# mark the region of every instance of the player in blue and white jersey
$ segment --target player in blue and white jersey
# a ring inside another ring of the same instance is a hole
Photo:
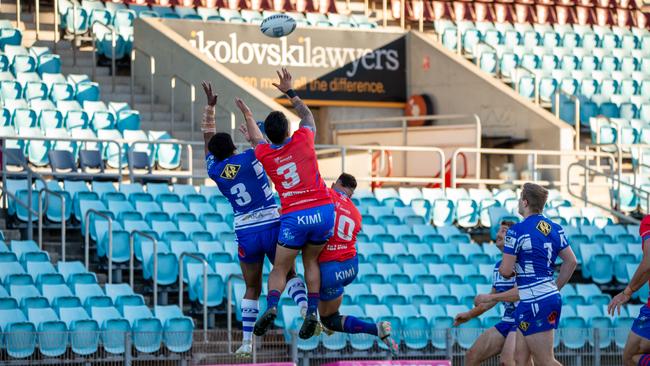
[[[239,357],[250,357],[252,353],[252,331],[259,312],[258,300],[261,292],[264,257],[268,257],[273,263],[280,225],[280,214],[262,164],[256,159],[253,148],[238,153],[231,136],[227,133],[216,133],[215,110],[218,96],[213,93],[211,83],[203,82],[202,84],[208,100],[201,128],[204,135],[207,171],[210,178],[214,180],[222,194],[229,200],[234,212],[234,226],[238,244],[238,255],[246,287],[244,298],[241,303],[243,330],[243,343],[236,353]],[[289,294],[305,313],[307,304],[306,288],[304,283],[292,270],[288,276],[287,286]],[[247,118],[246,112],[242,107],[241,102],[237,104]],[[246,134],[246,129],[241,127],[240,132]]]
[[[561,314],[562,300],[559,290],[569,281],[577,265],[576,257],[568,243],[562,227],[543,216],[542,212],[548,196],[548,190],[538,185],[527,182],[523,187],[519,201],[519,213],[524,217],[523,221],[512,226],[506,234],[503,259],[499,268],[500,274],[507,279],[516,276],[516,280],[520,301],[515,310],[515,320],[519,331],[524,337],[517,337],[516,365],[523,364],[531,353],[535,365],[561,365],[555,360],[553,349],[554,331],[558,326]],[[554,278],[555,262],[558,256],[563,260],[557,280]]]
[[[479,365],[486,360],[500,353],[500,365],[507,366],[515,366],[516,328],[514,314],[517,302],[519,298],[514,278],[506,279],[499,272],[500,260],[495,264],[493,272],[492,289],[490,293],[477,295],[474,301],[475,307],[468,311],[458,314],[455,319],[454,326],[457,326],[483,314],[499,303],[503,303],[504,311],[501,321],[491,328],[482,333],[465,355],[465,366]],[[503,252],[505,236],[507,231],[514,223],[510,221],[503,221],[496,237],[496,246]]]

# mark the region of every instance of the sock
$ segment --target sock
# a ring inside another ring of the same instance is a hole
[[[650,354],[642,354],[639,360],[638,365],[641,366],[650,366]]]
[[[268,294],[267,295],[267,309],[268,309],[279,306],[278,305],[281,293],[277,290],[270,290]]]
[[[243,299],[241,303],[242,318],[243,340],[245,342],[250,342],[252,339],[252,334],[253,330],[259,311],[259,304],[258,300]]]
[[[319,293],[313,293],[309,292],[307,297],[308,301],[307,314],[313,314],[317,313],[319,302]]]
[[[360,319],[353,316],[346,316],[345,321],[343,327],[343,332],[352,334],[361,333],[372,334],[370,335],[378,336],[377,324],[375,323],[364,321]]]
[[[288,294],[301,309],[305,309],[308,307],[307,296],[307,292],[305,284],[300,277],[295,277],[287,282]]]

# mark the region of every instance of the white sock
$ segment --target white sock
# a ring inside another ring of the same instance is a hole
[[[308,305],[307,300],[307,291],[306,286],[303,280],[299,277],[295,277],[288,281],[286,286],[288,290],[288,294],[301,309],[306,309]]]
[[[242,318],[243,340],[245,342],[250,342],[252,339],[252,334],[253,330],[259,311],[259,301],[257,300],[243,299],[241,303]]]

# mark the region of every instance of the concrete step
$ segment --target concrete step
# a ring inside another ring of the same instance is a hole
[[[151,109],[151,105],[148,103],[139,103],[136,101],[134,105],[130,107],[141,112],[149,112]],[[154,113],[157,112],[169,112],[170,110],[170,106],[166,104],[158,104],[154,103],[153,107]],[[125,100],[125,102],[130,102],[129,100]]]
[[[110,88],[106,90],[102,88],[102,92],[101,96],[103,100],[113,101],[118,102],[126,102],[130,103],[131,99],[131,92],[121,93],[114,93],[110,92]],[[151,96],[148,94],[135,93],[133,97],[134,103],[139,104],[149,104],[151,100]],[[155,101],[155,95],[154,97],[154,103]]]
[[[146,130],[161,130],[171,132],[172,128],[171,122],[169,120],[169,116],[165,117],[167,118],[156,120],[141,120],[141,129]],[[176,120],[174,123],[174,132],[185,131],[191,131],[191,127],[188,121],[184,121]],[[200,131],[200,127],[195,125],[195,131]]]
[[[111,79],[113,78],[110,74],[110,67],[106,68],[109,70],[109,75],[99,75],[95,78],[95,82],[96,81],[102,85],[111,85]],[[116,85],[125,85],[130,87],[130,77],[128,76],[117,75],[116,77],[115,75],[115,81]],[[140,90],[145,90],[141,88]],[[140,87],[138,86],[136,85],[136,87]]]
[[[80,65],[80,60],[76,60],[78,61],[77,66],[65,65],[62,64],[61,71],[64,74],[83,74],[92,75],[93,69],[92,64],[88,65]],[[94,70],[96,71],[96,76],[110,76],[110,68],[98,67]]]
[[[101,91],[106,93],[110,93],[129,94],[130,96],[131,89],[130,85],[119,84],[115,83],[115,89],[113,90],[111,83],[104,83],[98,81]],[[144,94],[144,88],[136,85],[134,88],[136,94]],[[95,78],[97,82],[98,78]]]
[[[149,122],[154,124],[165,123],[170,126],[171,124],[171,112],[153,112],[153,117],[148,108],[144,110],[140,110],[140,117],[142,123],[149,123]],[[180,127],[184,128],[189,122],[184,120],[183,115],[176,111],[174,120],[177,128]]]

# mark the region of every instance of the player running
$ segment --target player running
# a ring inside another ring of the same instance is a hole
[[[559,291],[570,279],[577,265],[576,257],[568,243],[562,227],[543,216],[542,212],[548,196],[548,190],[538,185],[527,182],[523,187],[519,201],[519,214],[525,217],[523,221],[514,225],[507,231],[504,248],[504,252],[499,272],[504,278],[510,278],[516,275],[516,280],[520,301],[515,310],[515,321],[518,326],[518,331],[524,337],[517,337],[516,365],[525,364],[531,354],[535,365],[541,366],[550,365],[562,365],[555,359],[553,350],[554,330],[558,328],[561,312],[562,300]],[[557,281],[553,278],[555,262],[558,256],[563,260]]]
[[[246,285],[246,290],[241,305],[243,327],[243,343],[235,353],[241,357],[250,357],[252,353],[252,330],[259,311],[258,301],[262,287],[263,264],[265,255],[273,262],[279,229],[279,213],[264,170],[251,149],[238,154],[231,136],[227,133],[216,133],[215,108],[218,96],[213,93],[211,84],[204,81],[202,85],[207,97],[207,103],[201,128],[204,135],[207,173],[215,182],[222,193],[229,201],[235,214],[234,225],[238,243],[238,254],[243,275]],[[288,284],[289,294],[300,307],[306,311],[307,304],[305,283],[290,270]]]
[[[356,179],[350,174],[343,173],[332,186],[331,192],[336,209],[336,217],[334,234],[321,253],[319,257],[321,277],[320,302],[319,307],[320,318],[323,326],[332,331],[348,333],[364,333],[377,336],[388,346],[392,353],[397,353],[398,346],[391,336],[391,323],[386,321],[375,323],[364,321],[353,316],[340,315],[339,310],[342,303],[344,287],[353,282],[358,272],[358,261],[356,247],[356,237],[361,228],[362,219],[361,215],[350,198],[351,198],[357,185]]]
[[[479,365],[500,352],[500,364],[504,366],[515,366],[515,347],[517,335],[514,314],[519,297],[514,278],[507,279],[499,274],[500,260],[494,265],[493,276],[493,285],[491,293],[478,295],[474,301],[475,307],[468,311],[458,314],[455,319],[454,326],[457,326],[479,316],[492,308],[501,301],[505,305],[502,320],[493,327],[482,333],[465,355],[465,366]],[[514,223],[510,221],[503,221],[496,237],[496,246],[503,252],[504,243],[506,232]]]
[[[247,128],[252,144],[256,145],[255,154],[264,167],[279,194],[282,208],[281,225],[274,266],[268,281],[267,309],[255,324],[254,333],[259,336],[264,335],[277,316],[277,307],[280,295],[286,284],[286,275],[294,264],[299,249],[302,253],[308,292],[308,304],[307,315],[298,335],[305,340],[312,336],[318,325],[317,315],[320,285],[320,274],[318,262],[318,256],[328,239],[332,236],[335,214],[330,193],[320,174],[314,146],[316,127],[312,113],[292,88],[292,77],[286,69],[278,73],[280,84],[273,84],[283,93],[287,95],[301,119],[298,130],[291,136],[287,118],[282,112],[274,111],[267,116],[264,122],[265,134],[272,143],[267,143],[253,117],[247,119]],[[238,104],[245,106],[239,99]]]
[[[650,301],[641,308],[639,315],[632,325],[632,329],[628,336],[623,353],[624,366],[650,365]],[[625,289],[612,299],[608,307],[608,314],[613,315],[616,313],[620,314],[621,307],[631,299],[632,295],[646,283],[650,280],[650,215],[644,217],[639,228],[639,232],[642,242],[643,257],[637,269]]]

